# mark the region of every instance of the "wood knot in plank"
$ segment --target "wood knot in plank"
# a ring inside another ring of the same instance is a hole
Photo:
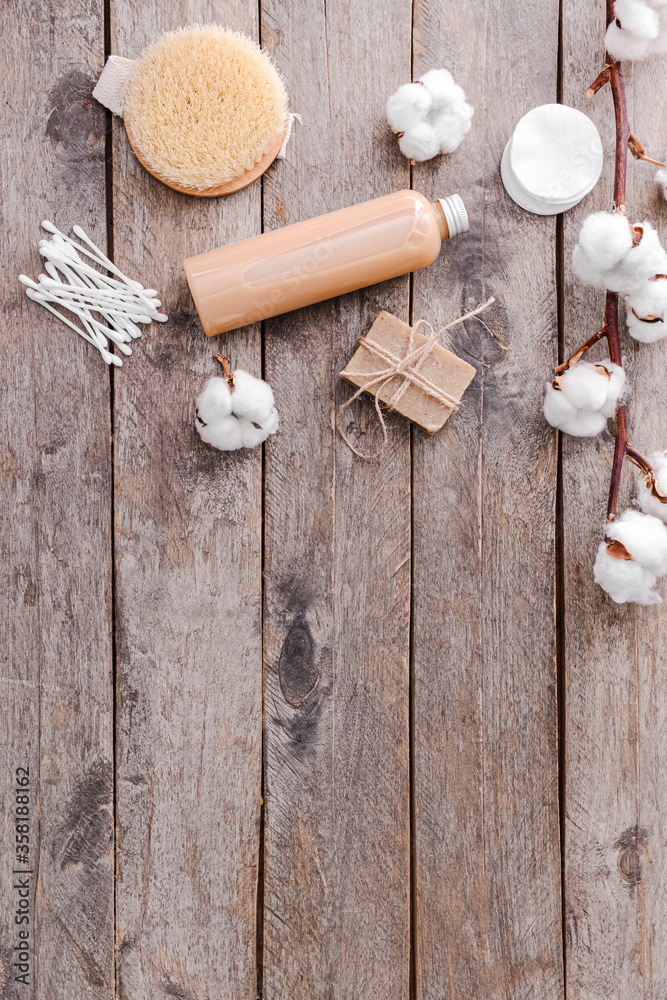
[[[85,869],[92,869],[100,859],[111,853],[113,843],[114,829],[112,810],[112,777],[111,764],[99,760],[79,782],[69,803],[64,831],[65,841],[61,857],[61,870],[80,865]]]
[[[617,859],[618,868],[625,882],[631,887],[635,887],[641,881],[648,844],[647,831],[640,827],[635,826],[625,829],[614,845],[615,849],[619,851]]]
[[[319,681],[320,673],[315,662],[315,650],[311,631],[307,622],[302,618],[297,618],[292,624],[284,641],[280,654],[278,671],[281,693],[287,704],[297,709],[315,689]]]
[[[45,130],[48,138],[65,151],[67,160],[89,159],[91,155],[104,157],[104,140],[106,129],[106,111],[92,96],[92,90],[96,82],[81,71],[75,70],[60,77],[51,90],[48,97],[48,109],[49,115]]]

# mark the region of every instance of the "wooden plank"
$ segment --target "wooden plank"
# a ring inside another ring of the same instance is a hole
[[[3,5],[0,28],[4,87],[0,160],[4,182],[2,255],[3,347],[0,388],[4,418],[0,528],[2,563],[2,705],[0,733],[3,808],[0,829],[3,847],[0,886],[5,912],[0,931],[0,992],[4,998],[66,995],[89,1000],[113,997],[113,852],[110,511],[111,491],[109,374],[99,354],[27,298],[16,277],[20,271],[35,277],[42,269],[38,248],[41,220],[48,217],[68,233],[77,222],[105,246],[105,113],[91,98],[92,81],[103,64],[103,3],[93,0],[84,7],[68,0],[56,6],[41,2]],[[20,896],[12,863],[16,835],[14,781],[16,767],[30,767],[30,855],[32,871],[39,872],[37,891],[31,878],[29,925],[13,923]],[[15,981],[19,929],[30,933],[29,987]]]
[[[556,441],[540,415],[543,383],[556,352],[555,219],[525,214],[505,194],[499,175],[500,156],[518,118],[534,106],[556,100],[558,7],[543,0],[528,5],[512,0],[501,5],[466,3],[436,8],[422,1],[415,6],[415,76],[442,64],[450,69],[476,109],[471,132],[454,155],[413,170],[414,185],[429,197],[460,191],[470,216],[470,232],[445,247],[438,263],[413,278],[413,320],[424,317],[437,327],[495,294],[497,302],[483,317],[492,333],[474,320],[449,331],[444,344],[479,369],[459,411],[433,439],[413,431],[414,461],[414,690],[417,984],[420,1000],[450,998],[555,998],[562,995],[560,881],[557,779],[557,718],[554,631],[554,550]]]
[[[228,997],[249,1000],[256,995],[255,945],[261,761],[261,451],[222,454],[201,444],[193,427],[194,399],[206,379],[220,370],[212,355],[222,347],[234,366],[260,373],[261,341],[258,327],[208,341],[194,309],[182,269],[183,258],[258,233],[261,222],[261,190],[258,184],[222,199],[198,199],[175,193],[148,175],[131,154],[121,123],[116,123],[114,150],[114,239],[119,265],[159,290],[170,322],[149,330],[115,384],[118,684],[117,757],[119,838],[117,918],[119,994],[132,1000],[167,995],[185,998]],[[146,3],[112,0],[112,51],[133,58],[165,30],[220,19],[220,6],[212,2]],[[257,38],[257,5],[242,0],[225,6],[226,25]]]
[[[266,448],[265,649],[265,745],[266,813],[264,1000],[406,998],[409,978],[409,766],[408,693],[410,514],[409,431],[400,417],[389,418],[389,447],[377,462],[358,460],[337,436],[334,409],[351,394],[338,375],[381,307],[408,319],[408,281],[401,279],[266,323],[266,371],[281,410],[281,432]],[[288,149],[287,162],[265,181],[265,227],[271,229],[409,186],[409,169],[383,119],[386,96],[410,75],[410,6],[401,0],[376,3],[266,0],[262,5],[262,39],[285,74],[293,109],[304,116]],[[362,400],[346,422],[349,433],[368,451],[381,441],[370,404]]]
[[[567,770],[566,883],[568,995],[575,1000],[601,995],[624,1000],[665,995],[667,988],[667,953],[664,930],[667,914],[665,891],[667,796],[664,685],[665,616],[661,609],[614,605],[592,581],[592,566],[603,529],[613,450],[613,435],[605,431],[598,439],[563,440],[564,525],[567,641]],[[611,208],[614,156],[614,114],[608,89],[588,102],[583,94],[603,65],[604,10],[565,2],[563,19],[565,50],[571,53],[564,80],[565,100],[589,114],[600,128],[605,152],[604,177],[590,196],[566,218],[566,342],[572,350],[599,326],[604,312],[604,292],[585,287],[572,273],[568,262],[583,219],[590,211]],[[640,345],[631,340],[623,322],[622,343],[631,386],[630,438],[643,453],[667,447],[664,375],[667,352],[666,344]],[[624,64],[631,127],[658,159],[667,147],[667,128],[660,110],[665,89],[664,63]],[[627,191],[628,216],[633,220],[648,218],[660,228],[665,206],[654,180],[655,167],[630,160]],[[627,507],[635,474],[629,465],[624,477],[619,511]]]

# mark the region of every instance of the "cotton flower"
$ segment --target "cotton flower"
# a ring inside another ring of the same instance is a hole
[[[236,369],[233,374],[234,391],[231,395],[232,412],[238,417],[243,417],[262,424],[267,422],[275,409],[275,401],[272,389],[266,382],[241,369]]]
[[[556,380],[557,389],[552,382],[547,384],[544,406],[545,417],[551,425],[573,436],[595,436],[605,427],[607,418],[614,416],[616,406],[625,388],[625,374],[622,367],[611,363],[608,358],[599,364],[580,362],[565,370]]]
[[[231,393],[226,379],[216,377],[209,379],[196,402],[197,415],[201,422],[207,425],[215,423],[232,413],[232,404]]]
[[[455,83],[450,72],[445,69],[435,69],[429,71],[420,78],[420,82],[429,94],[433,111],[440,111],[451,105],[465,100],[465,94],[462,88]]]
[[[450,153],[456,150],[465,136],[470,130],[474,109],[468,105],[465,100],[461,100],[448,107],[433,118],[433,126],[441,152]]]
[[[574,249],[572,259],[573,270],[584,281],[595,286],[628,294],[645,280],[667,270],[667,255],[662,247],[657,233],[647,220],[633,228],[629,225],[625,216],[619,213],[598,212],[589,216],[584,220],[577,245]]]
[[[230,451],[242,448],[254,448],[277,431],[279,420],[272,390],[268,384],[240,368],[229,378],[210,378],[196,402],[196,425],[198,433],[203,441],[219,450]]]
[[[450,153],[457,148],[469,130],[474,110],[467,103],[463,89],[455,83],[450,73],[445,69],[435,69],[424,74],[418,83],[406,84],[401,87],[387,101],[387,116],[389,123],[395,131],[402,133],[399,139],[399,147],[405,156],[416,162],[427,160],[441,152]]]
[[[608,27],[605,40],[605,47],[615,60],[640,60],[646,57],[650,52],[650,43],[648,39],[636,36],[630,32],[623,29],[613,20]]]
[[[667,503],[661,501],[660,496],[667,498],[667,452],[655,452],[649,459],[653,469],[653,477],[656,483],[639,481],[637,488],[637,502],[644,513],[652,515],[667,523]]]
[[[606,48],[615,59],[641,59],[649,55],[652,50],[651,43],[658,38],[660,31],[660,14],[643,0],[616,0],[614,7],[615,19],[608,27],[606,38]]]
[[[607,543],[603,542],[599,546],[594,566],[594,580],[617,603],[635,603],[647,605],[661,603],[661,597],[654,589],[657,578],[655,574],[635,561],[614,557],[608,550]]]
[[[620,542],[636,563],[660,577],[667,573],[667,527],[662,520],[634,509],[629,509],[608,524],[606,532],[608,538]]]
[[[243,434],[240,420],[231,414],[213,424],[205,425],[200,421],[196,420],[196,426],[201,439],[205,443],[223,451],[233,451],[243,447]]]
[[[664,54],[667,50],[667,12],[665,0],[616,0],[614,7],[616,18],[608,27],[606,38],[606,48],[615,59],[640,60],[652,54]]]
[[[624,369],[620,366],[613,363],[608,359],[604,359],[598,364],[602,367],[606,369],[609,374],[607,382],[607,395],[604,403],[600,409],[601,413],[607,418],[614,417],[617,405],[623,396],[626,388],[626,377]]]
[[[579,236],[579,240],[573,251],[572,260],[573,270],[584,282],[602,288],[607,287],[607,274],[617,267],[627,253],[632,249],[633,233],[624,215],[618,213],[598,212],[590,215],[584,220]]]
[[[400,86],[396,92],[390,96],[387,102],[387,119],[391,127],[397,132],[404,132],[424,119],[431,108],[431,96],[427,89],[419,83],[409,83]]]
[[[548,423],[566,433],[579,437],[596,436],[602,431],[606,424],[606,418],[599,410],[581,409],[575,408],[569,401],[562,390],[556,390],[551,383],[547,383],[544,404],[544,414]]]
[[[644,343],[652,343],[667,336],[667,325],[665,321],[667,314],[667,278],[660,277],[645,281],[634,290],[626,299],[626,318],[629,331],[633,338]]]
[[[645,512],[629,509],[608,524],[606,529],[607,541],[600,544],[594,567],[594,578],[616,603],[633,603],[647,604],[660,603],[661,598],[654,589],[657,578],[667,573],[667,527],[663,521]],[[667,457],[662,457],[667,464]]]
[[[645,220],[640,224],[634,227],[641,235],[639,243],[626,253],[618,265],[609,273],[617,287],[613,287],[608,282],[607,287],[614,291],[625,292],[633,290],[644,281],[658,274],[667,272],[667,254],[661,244],[658,234],[649,221]]]
[[[597,370],[595,366],[587,363],[582,362],[566,370],[561,377],[561,391],[575,409],[600,410],[606,401],[607,397],[609,378]]]
[[[432,158],[440,152],[440,144],[439,139],[432,125],[426,121],[421,121],[405,131],[399,140],[399,147],[404,156],[417,162],[421,162]]]
[[[273,408],[262,423],[245,419],[238,420],[242,427],[243,447],[248,448],[256,447],[271,435],[276,433],[279,423],[278,411],[274,406]]]
[[[653,40],[657,38],[660,28],[660,17],[658,11],[651,5],[643,0],[615,0],[614,11],[617,20],[621,22],[622,30],[632,33],[635,37]]]

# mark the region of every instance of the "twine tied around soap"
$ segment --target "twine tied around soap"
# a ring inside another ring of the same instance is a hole
[[[406,354],[402,359],[388,352],[384,347],[368,337],[359,337],[357,346],[363,346],[384,363],[385,367],[372,372],[361,373],[368,381],[357,390],[337,411],[336,424],[342,438],[355,455],[366,460],[375,459],[383,453],[388,443],[386,424],[380,405],[379,392],[393,377],[402,376],[403,380],[385,406],[388,411],[395,410],[411,383],[454,411],[459,408],[460,402],[422,374],[420,368],[432,352],[444,332],[456,325],[477,316],[491,305],[496,299],[492,296],[483,304],[435,331],[428,321],[420,319],[411,327]],[[362,453],[352,443],[342,429],[341,418],[346,409],[372,387],[376,387],[373,394],[375,407],[383,436],[383,446],[375,453],[370,455]],[[414,347],[415,334],[420,326],[426,326],[431,333],[422,345]]]

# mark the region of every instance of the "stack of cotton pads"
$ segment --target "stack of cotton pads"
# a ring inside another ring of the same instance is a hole
[[[525,210],[541,215],[553,215],[569,210],[579,202],[593,189],[601,174],[603,159],[603,151],[597,128],[587,116],[573,108],[557,104],[547,104],[534,109],[520,119],[504,151],[501,163],[501,174],[504,185],[511,198]]]

